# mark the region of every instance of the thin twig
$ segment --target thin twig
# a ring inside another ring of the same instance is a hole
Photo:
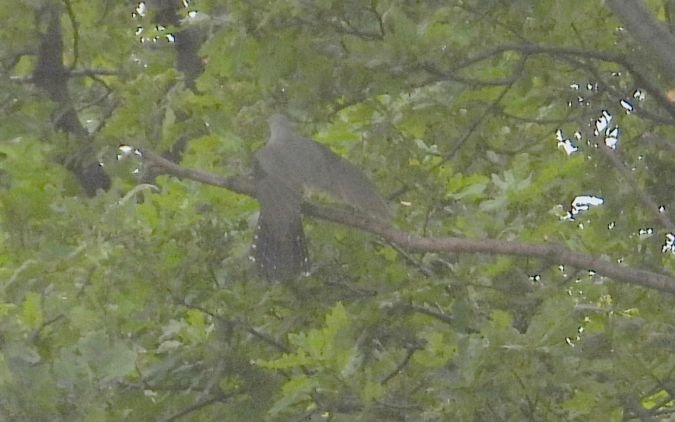
[[[497,97],[470,126],[451,151],[443,155],[442,159],[432,166],[429,170],[432,171],[444,164],[457,153],[468,140],[478,127],[497,106],[509,91],[512,87],[512,83],[504,88],[500,94]]]
[[[401,373],[408,364],[410,360],[415,352],[421,349],[421,345],[416,344],[408,346],[406,355],[404,358],[395,369],[380,381],[381,386],[387,383],[392,379]]]
[[[182,417],[206,407],[216,403],[224,401],[233,396],[234,396],[234,393],[226,394],[220,391],[220,393],[210,398],[186,407],[175,413],[171,415],[157,420],[159,422],[169,422],[177,420]]]
[[[422,306],[413,304],[404,304],[402,303],[398,305],[404,309],[409,310],[426,315],[430,316],[439,320],[445,323],[452,324],[455,322],[453,317],[444,313],[438,312]]]
[[[284,345],[280,343],[270,336],[257,330],[251,326],[239,320],[233,319],[234,320],[229,320],[220,316],[209,310],[199,305],[190,304],[174,296],[176,300],[180,305],[203,312],[215,319],[216,319],[226,324],[233,324],[243,328],[247,332],[257,338],[273,346],[277,349],[285,353],[290,353],[290,350]]]
[[[90,69],[75,69],[67,72],[66,76],[68,77],[97,76],[95,75],[106,76],[120,76],[123,74],[119,70],[99,68],[94,68]],[[22,76],[13,75],[8,78],[11,82],[22,83],[33,83],[34,79],[32,75]]]
[[[395,244],[389,244],[393,248],[407,261],[421,272],[427,277],[434,277],[435,274],[429,269],[425,267],[423,263],[416,259],[410,254],[399,246]]]

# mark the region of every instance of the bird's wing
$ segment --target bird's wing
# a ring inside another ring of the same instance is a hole
[[[385,220],[390,218],[390,211],[385,201],[361,169],[345,159],[337,155],[324,145],[311,141],[316,145],[316,149],[320,152],[321,158],[317,160],[322,163],[322,172],[326,177],[315,179],[309,179],[308,184],[313,186],[316,179],[322,184],[314,186],[325,191],[337,199],[365,213]]]

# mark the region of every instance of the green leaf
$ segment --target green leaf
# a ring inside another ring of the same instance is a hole
[[[275,415],[282,412],[291,406],[310,400],[310,394],[317,386],[317,381],[314,379],[304,375],[298,375],[284,384],[281,391],[282,397],[276,401],[269,411],[269,415]]]
[[[22,323],[26,325],[29,329],[34,329],[39,327],[43,321],[44,318],[41,306],[40,295],[35,292],[28,292],[22,304],[20,316]]]

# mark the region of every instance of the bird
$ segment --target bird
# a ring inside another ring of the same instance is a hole
[[[251,257],[257,264],[259,274],[269,280],[282,281],[295,278],[302,274],[309,274],[310,266],[307,244],[303,229],[301,207],[303,196],[309,188],[321,191],[371,217],[380,220],[391,219],[391,212],[386,202],[366,175],[356,166],[333,152],[326,146],[298,133],[290,120],[282,114],[273,114],[268,120],[270,136],[265,146],[254,154],[254,175],[257,198],[261,207],[253,243]]]

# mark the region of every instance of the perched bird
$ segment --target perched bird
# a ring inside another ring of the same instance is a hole
[[[269,119],[270,137],[266,145],[255,153],[255,173],[257,198],[260,205],[260,214],[251,253],[263,277],[273,280],[287,280],[309,271],[309,257],[302,224],[301,207],[303,194],[307,188],[320,190],[366,214],[378,219],[385,220],[390,218],[390,212],[386,203],[369,180],[359,168],[332,152],[328,147],[296,133],[292,124],[284,115],[274,114]]]

